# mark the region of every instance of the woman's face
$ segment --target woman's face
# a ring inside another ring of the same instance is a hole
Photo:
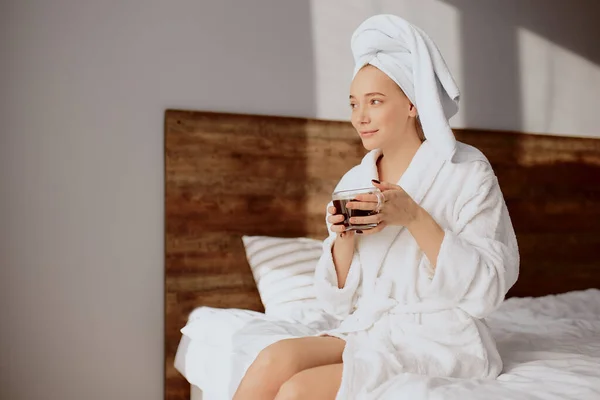
[[[414,117],[416,117],[416,110],[399,86],[384,73],[375,67],[367,65],[357,72],[350,89],[351,122],[361,138],[364,147],[368,150],[379,148],[384,149],[400,145],[410,131],[408,128],[410,123],[414,124]]]

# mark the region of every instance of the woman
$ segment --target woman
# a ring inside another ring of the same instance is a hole
[[[368,153],[360,164],[344,175],[335,190],[353,189],[373,185],[383,192],[385,201],[379,213],[351,221],[357,223],[378,223],[377,227],[363,231],[344,231],[343,218],[330,203],[327,220],[330,236],[324,241],[324,252],[316,268],[316,291],[325,311],[339,320],[339,325],[311,336],[279,340],[262,350],[247,370],[234,396],[234,400],[303,398],[310,399],[333,399],[380,398],[414,374],[440,377],[495,378],[503,368],[496,347],[483,318],[499,306],[518,275],[519,256],[513,228],[495,175],[485,156],[475,148],[455,141],[447,119],[457,111],[458,91],[437,48],[422,31],[400,18],[388,15],[380,15],[367,19],[352,36],[352,48],[356,63],[355,74],[350,90],[351,121]],[[348,207],[357,209],[376,210],[376,195],[359,195]]]

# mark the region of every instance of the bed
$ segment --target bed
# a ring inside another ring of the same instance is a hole
[[[264,311],[241,239],[245,234],[287,238],[325,239],[324,209],[339,178],[366,153],[348,122],[267,116],[175,110],[165,112],[165,400],[199,400],[202,394],[175,369],[175,353],[185,351],[186,343],[180,331],[194,310],[201,306]],[[596,251],[600,246],[600,140],[478,130],[455,130],[458,140],[478,147],[490,160],[498,177],[517,234],[521,257],[521,273],[506,302],[489,320],[505,363],[504,373],[495,381],[460,381],[444,379],[428,382],[424,390],[433,398],[591,398],[600,397],[600,260]]]

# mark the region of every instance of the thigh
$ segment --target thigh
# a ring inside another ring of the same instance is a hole
[[[345,341],[334,337],[301,337],[281,340],[270,345],[260,352],[245,373],[235,393],[234,399],[257,399],[274,398],[284,383],[292,378],[301,371],[320,366],[332,364],[338,364],[342,362],[342,355],[345,345]],[[290,396],[290,391],[286,389],[286,396]],[[292,389],[296,386],[288,385],[288,388]]]
[[[309,337],[285,339],[268,346],[264,351],[266,356],[271,362],[271,364],[286,364],[291,363],[295,373],[311,368],[324,365],[342,363],[342,356],[345,346],[345,341],[335,337],[324,336],[326,337]]]
[[[275,400],[294,399],[335,399],[340,387],[341,383],[343,368],[343,364],[339,363],[337,364],[325,365],[303,370],[295,375],[283,384],[280,389]]]

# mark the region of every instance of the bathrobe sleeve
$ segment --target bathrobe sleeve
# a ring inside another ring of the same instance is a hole
[[[361,270],[360,259],[356,248],[354,253],[344,287],[339,288],[332,251],[337,234],[329,229],[332,224],[328,222],[326,216],[326,224],[328,229],[329,235],[323,242],[323,251],[315,270],[315,282],[314,284],[316,296],[324,310],[328,313],[340,319],[347,317],[351,312],[356,302],[356,295],[361,279]],[[337,186],[335,190],[341,190],[344,186],[344,182],[347,182],[351,176],[352,170],[345,175]],[[331,201],[327,206],[327,209],[334,204]]]
[[[475,191],[459,202],[455,223],[449,229],[445,229],[445,235],[442,242],[430,287],[432,295],[457,306],[476,318],[483,318],[496,309],[504,300],[506,293],[517,280],[519,267],[519,256],[517,243],[513,227],[496,176],[492,173],[484,177]]]

